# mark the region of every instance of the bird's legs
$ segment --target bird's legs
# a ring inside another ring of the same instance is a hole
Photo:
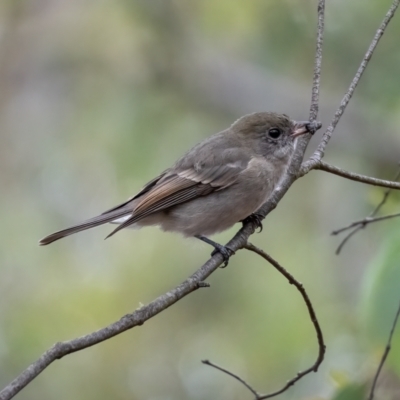
[[[215,255],[218,251],[223,257],[224,261],[223,267],[225,267],[228,265],[229,259],[235,252],[231,249],[228,247],[215,242],[208,238],[202,235],[195,235],[195,237],[208,244],[214,247],[215,250],[211,253],[211,256]]]

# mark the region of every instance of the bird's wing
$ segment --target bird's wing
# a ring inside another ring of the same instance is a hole
[[[136,203],[131,217],[116,228],[109,236],[151,214],[190,200],[200,196],[206,195],[214,191],[225,189],[236,182],[240,173],[245,170],[248,164],[249,160],[243,157],[238,160],[231,162],[225,162],[220,165],[207,165],[199,163],[194,164],[190,167],[175,169],[171,170],[157,181],[152,188],[142,195],[139,202]]]
[[[169,170],[166,170],[155,178],[150,181],[135,195],[124,202],[100,214],[104,215],[119,209],[121,209],[128,205],[131,202],[144,194],[148,192],[156,185],[158,181],[164,177],[168,171]]]

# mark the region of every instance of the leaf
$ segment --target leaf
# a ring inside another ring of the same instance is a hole
[[[332,399],[333,400],[364,400],[366,395],[366,388],[365,384],[359,384],[353,383],[338,390],[337,392]]]
[[[363,286],[363,294],[361,303],[364,327],[365,332],[373,351],[380,355],[383,351],[388,339],[389,334],[400,300],[400,237],[397,231],[394,231],[379,254],[376,259],[372,261],[366,274]],[[397,371],[400,372],[400,329],[398,327],[393,338],[392,349],[388,361],[388,365],[395,366]]]

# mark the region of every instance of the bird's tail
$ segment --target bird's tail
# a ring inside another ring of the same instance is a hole
[[[95,227],[101,225],[105,223],[111,222],[119,218],[132,214],[132,208],[130,207],[128,208],[120,208],[95,217],[87,220],[79,224],[63,230],[56,232],[45,237],[39,241],[39,245],[46,245],[51,243],[62,238],[81,231]]]

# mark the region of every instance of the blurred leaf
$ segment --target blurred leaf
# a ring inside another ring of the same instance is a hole
[[[332,379],[336,386],[341,387],[343,387],[349,384],[349,378],[348,374],[344,371],[340,370],[332,370],[330,373],[330,378]]]
[[[353,383],[339,390],[332,399],[333,400],[364,400],[366,395],[366,388],[365,384],[355,384]]]
[[[371,264],[365,276],[364,289],[364,294],[361,305],[364,318],[365,332],[375,352],[378,345],[380,349],[379,354],[381,354],[388,338],[399,303],[400,299],[400,238],[398,232],[394,231],[392,235],[388,235],[389,238],[385,246],[377,257]],[[398,328],[393,336],[392,349],[388,361],[388,365],[394,365],[399,372],[400,370],[400,360],[398,356],[400,353],[400,336]]]

